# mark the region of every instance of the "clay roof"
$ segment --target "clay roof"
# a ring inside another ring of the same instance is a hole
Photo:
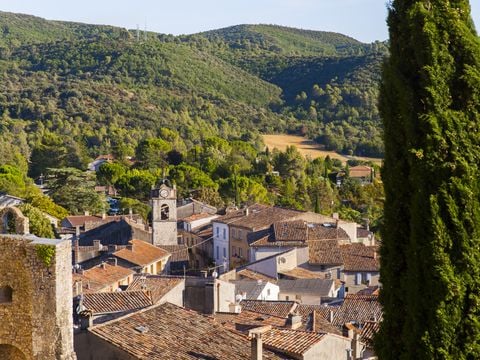
[[[301,220],[295,220],[297,221],[279,222],[273,224],[273,229],[274,237],[276,241],[306,241],[308,235],[307,226],[305,222]]]
[[[311,332],[295,330],[271,328],[271,330],[262,335],[262,339],[264,346],[268,349],[295,355],[300,356],[310,349],[313,346],[322,340],[326,334],[322,333]]]
[[[319,265],[339,265],[343,264],[342,254],[338,245],[338,240],[324,240],[322,241],[313,241],[308,243],[309,249],[309,263]]]
[[[309,224],[308,231],[308,240],[329,240],[333,239],[346,240],[350,240],[348,234],[340,227],[335,226],[337,225],[328,224],[332,226],[326,226],[323,224]]]
[[[226,327],[242,332],[248,331],[252,328],[267,325],[278,327],[282,327],[286,326],[287,319],[285,318],[269,315],[261,314],[247,310],[243,310],[239,313],[222,313],[218,312],[213,315],[214,319],[221,324]]]
[[[143,291],[123,291],[121,292],[112,292],[90,293],[84,294],[82,304],[86,310],[90,310],[95,314],[122,312],[147,307],[153,305],[152,299],[150,298],[149,294]]]
[[[334,280],[322,279],[315,278],[317,279],[298,279],[294,280],[284,279],[279,279],[277,283],[280,288],[281,293],[287,292],[315,294],[316,295],[325,297],[329,296],[329,292],[335,287]]]
[[[156,303],[160,300],[169,292],[179,284],[185,280],[173,277],[169,277],[158,275],[141,275],[135,275],[133,280],[127,289],[128,292],[133,291],[149,291],[151,295],[153,302]]]
[[[379,331],[380,327],[380,322],[368,321],[363,324],[363,326],[361,330],[361,340],[367,344],[367,346],[373,346],[373,339],[375,335]]]
[[[244,269],[237,272],[237,277],[239,277],[254,280],[259,280],[272,282],[276,282],[277,279],[249,269]]]
[[[189,262],[188,246],[186,245],[159,245],[158,248],[160,248],[170,253],[170,262],[182,262],[184,261]]]
[[[226,224],[229,224],[234,222],[245,217],[246,217],[244,209],[240,209],[238,210],[234,210],[229,212],[225,215],[218,218],[213,221]],[[253,214],[257,215],[261,210],[268,208],[268,206],[259,204],[254,204],[248,208],[249,210],[249,216],[250,218]]]
[[[373,234],[372,232],[364,228],[359,228],[361,227],[357,228],[357,238],[366,238]]]
[[[374,295],[378,296],[379,294],[380,288],[377,284],[377,286],[370,286],[357,292],[356,295]]]
[[[110,221],[114,221],[114,219],[109,219],[112,217],[106,217],[108,218],[104,219],[103,220],[101,216],[87,215],[81,215],[75,216],[71,215],[73,216],[68,216],[64,219],[66,220],[70,223],[72,227],[81,226],[82,226],[87,222],[100,222],[104,221],[108,219]]]
[[[198,214],[193,214],[189,216],[182,219],[182,221],[186,222],[190,222],[198,220],[207,218],[212,217],[214,218],[217,215],[213,214],[214,215],[207,213],[200,213]]]
[[[377,254],[378,248],[375,246],[366,246],[360,243],[352,243],[354,244],[341,245],[340,248],[342,254],[344,266],[344,271],[367,271],[378,272],[380,267],[380,260]]]
[[[293,301],[273,301],[251,300],[242,300],[241,302],[242,310],[247,310],[262,314],[271,315],[283,318],[287,318],[288,314],[292,313],[298,304]]]
[[[226,329],[212,318],[201,315],[193,311],[182,308],[169,303],[145,309],[112,321],[90,328],[90,332],[124,351],[136,359],[228,359],[237,360],[250,358],[250,341],[244,336]],[[265,351],[264,355],[266,359],[277,359],[276,355]]]
[[[113,255],[117,257],[127,261],[133,264],[141,266],[146,266],[155,262],[157,262],[169,256],[171,254],[163,249],[150,244],[144,241],[140,240],[132,240],[128,243],[132,245],[132,250],[127,247],[118,251],[114,252]]]
[[[288,270],[278,271],[278,273],[290,278],[297,279],[315,279],[324,278],[319,274],[317,273],[303,268],[297,267],[294,268],[290,270]]]
[[[383,314],[382,308],[378,300],[378,296],[370,295],[366,295],[348,294],[343,303],[334,313],[333,324],[338,326],[342,326],[346,323],[353,322],[360,324],[366,323],[368,321],[372,321],[373,317],[377,321],[381,321]]]
[[[83,271],[83,274],[73,274],[73,278],[74,282],[80,280],[82,281],[82,287],[84,292],[99,292],[104,290],[104,288],[108,287],[126,278],[134,273],[134,271],[120,266],[115,266],[105,263]]]
[[[375,246],[366,246],[361,243],[356,243],[344,245],[339,245],[337,240],[323,240],[319,241],[309,241],[309,263],[316,265],[344,265],[344,271],[365,271],[378,272],[380,263],[378,253],[377,255],[378,248]]]

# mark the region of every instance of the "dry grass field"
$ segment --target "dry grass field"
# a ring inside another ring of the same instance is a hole
[[[263,139],[266,146],[271,150],[275,148],[284,151],[287,146],[294,145],[304,156],[312,158],[325,157],[328,155],[332,158],[339,159],[344,163],[350,159],[354,159],[370,161],[380,165],[383,160],[378,158],[358,157],[354,156],[350,157],[342,155],[332,151],[324,151],[319,144],[300,136],[292,135],[262,135]]]

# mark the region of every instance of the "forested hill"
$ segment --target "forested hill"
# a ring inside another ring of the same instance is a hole
[[[383,43],[364,44],[341,34],[304,30],[268,25],[243,25],[187,36],[178,36],[150,33],[137,39],[136,32],[114,27],[45,20],[31,16],[0,12],[0,164],[14,163],[28,169],[33,177],[52,166],[71,166],[83,168],[88,160],[104,152],[132,156],[139,140],[159,136],[161,127],[178,131],[188,148],[200,143],[209,136],[217,135],[229,140],[242,139],[261,147],[259,134],[275,132],[301,132],[323,143],[330,149],[367,155],[382,155],[381,135],[376,103],[380,62],[386,51]],[[60,162],[54,157],[39,159],[34,157],[47,148],[66,154]]]

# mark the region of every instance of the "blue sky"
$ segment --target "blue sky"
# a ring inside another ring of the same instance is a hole
[[[365,42],[384,40],[388,37],[385,21],[387,0],[177,0],[173,1],[159,0],[85,0],[79,1],[57,0],[0,0],[0,10],[30,14],[50,19],[76,21],[99,24],[107,24],[130,28],[135,28],[138,23],[142,29],[147,24],[148,30],[164,33],[179,34],[187,34],[239,24],[252,23],[275,24],[310,29],[340,32]],[[472,7],[472,14],[478,30],[480,30],[480,0],[470,0]]]

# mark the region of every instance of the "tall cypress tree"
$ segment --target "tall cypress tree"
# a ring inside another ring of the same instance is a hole
[[[386,193],[384,225],[381,252],[381,280],[383,284],[381,299],[384,309],[384,320],[375,344],[380,359],[478,359],[480,355],[480,43],[471,18],[468,0],[393,0],[389,10],[388,23],[390,31],[390,56],[384,64],[380,103],[385,135],[385,160],[382,175]]]

